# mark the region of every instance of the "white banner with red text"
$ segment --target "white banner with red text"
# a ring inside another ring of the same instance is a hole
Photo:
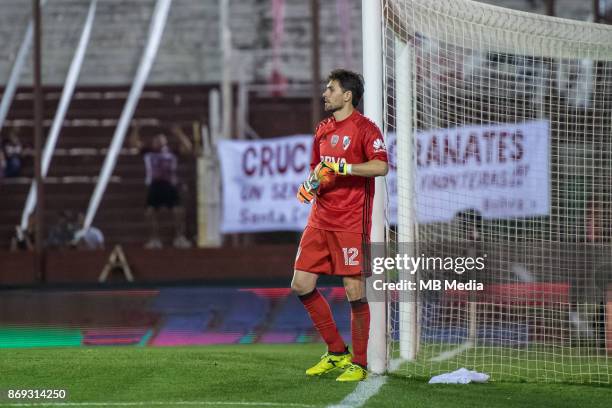
[[[222,172],[223,214],[220,232],[225,233],[304,230],[311,206],[299,202],[296,197],[298,186],[308,177],[313,135],[298,135],[264,140],[246,141],[225,140],[219,142],[218,149]]]
[[[487,219],[501,219],[549,215],[550,210],[549,149],[549,126],[547,121],[534,121],[516,124],[504,124],[485,126],[469,126],[450,129],[441,129],[417,133],[416,211],[418,223],[443,222],[450,221],[462,211],[475,210]],[[220,141],[219,148],[222,173],[223,203],[223,217],[221,227],[223,233],[303,230],[306,223],[311,206],[299,203],[295,197],[298,186],[307,178],[312,142],[312,135],[299,135],[256,141]],[[388,133],[386,142],[391,167],[386,178],[388,206],[387,216],[391,224],[397,224],[397,183],[396,158],[397,146],[395,133]]]
[[[550,211],[549,142],[549,123],[541,120],[519,123],[508,123],[483,126],[466,126],[454,128],[433,130],[417,133],[416,154],[416,200],[417,222],[424,223],[450,221],[461,212],[474,209],[486,219],[503,219],[542,216],[548,216]],[[389,194],[394,200],[397,194]]]

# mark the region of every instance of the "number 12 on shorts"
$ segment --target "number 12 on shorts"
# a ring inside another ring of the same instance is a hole
[[[353,247],[349,248],[342,248],[343,252],[345,265],[350,266],[355,266],[359,265],[359,261],[355,259],[358,256],[359,252],[357,248]]]

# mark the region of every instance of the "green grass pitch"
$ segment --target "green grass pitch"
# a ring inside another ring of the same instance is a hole
[[[561,383],[576,384],[599,384],[603,386],[608,386],[612,379],[612,358],[607,357],[604,350],[590,347],[577,347],[542,345],[533,344],[528,347],[498,347],[488,346],[468,347],[461,352],[436,362],[434,358],[455,349],[458,345],[440,344],[421,344],[418,357],[415,362],[403,366],[405,374],[411,377],[427,379],[432,375],[453,371],[459,367],[464,367],[489,374],[492,381],[499,382]],[[395,345],[396,354],[399,346]]]
[[[341,402],[357,385],[337,383],[333,374],[318,378],[307,378],[304,374],[305,368],[314,363],[324,350],[323,345],[253,345],[186,347],[107,347],[85,348],[0,349],[0,389],[16,388],[20,389],[39,388],[67,389],[69,393],[68,407],[104,406],[225,407],[322,407]],[[612,386],[523,383],[497,381],[487,384],[453,385],[429,385],[424,378],[416,378],[393,373],[379,392],[367,401],[365,407],[587,407],[591,408],[612,406]],[[8,402],[3,395],[0,406],[9,406],[20,401]],[[59,406],[41,404],[36,406]]]

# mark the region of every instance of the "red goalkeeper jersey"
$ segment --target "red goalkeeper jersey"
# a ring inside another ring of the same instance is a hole
[[[334,176],[329,182],[320,187],[308,220],[308,225],[315,228],[331,231],[344,231],[370,235],[372,208],[374,193],[374,178],[370,178],[355,176]],[[311,160],[311,171],[320,161],[343,162],[350,164],[363,163],[374,159],[387,162],[387,153],[383,137],[378,127],[371,121],[355,109],[350,116],[342,121],[338,121],[332,116],[320,122],[316,129]]]

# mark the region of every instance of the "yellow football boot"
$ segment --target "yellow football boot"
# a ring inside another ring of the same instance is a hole
[[[342,369],[350,365],[352,356],[349,352],[341,355],[334,355],[326,352],[318,363],[312,367],[306,370],[306,374],[310,376],[318,376],[337,369]]]
[[[360,381],[367,379],[367,370],[360,366],[352,363],[347,366],[345,371],[335,380],[338,381],[345,382]]]

